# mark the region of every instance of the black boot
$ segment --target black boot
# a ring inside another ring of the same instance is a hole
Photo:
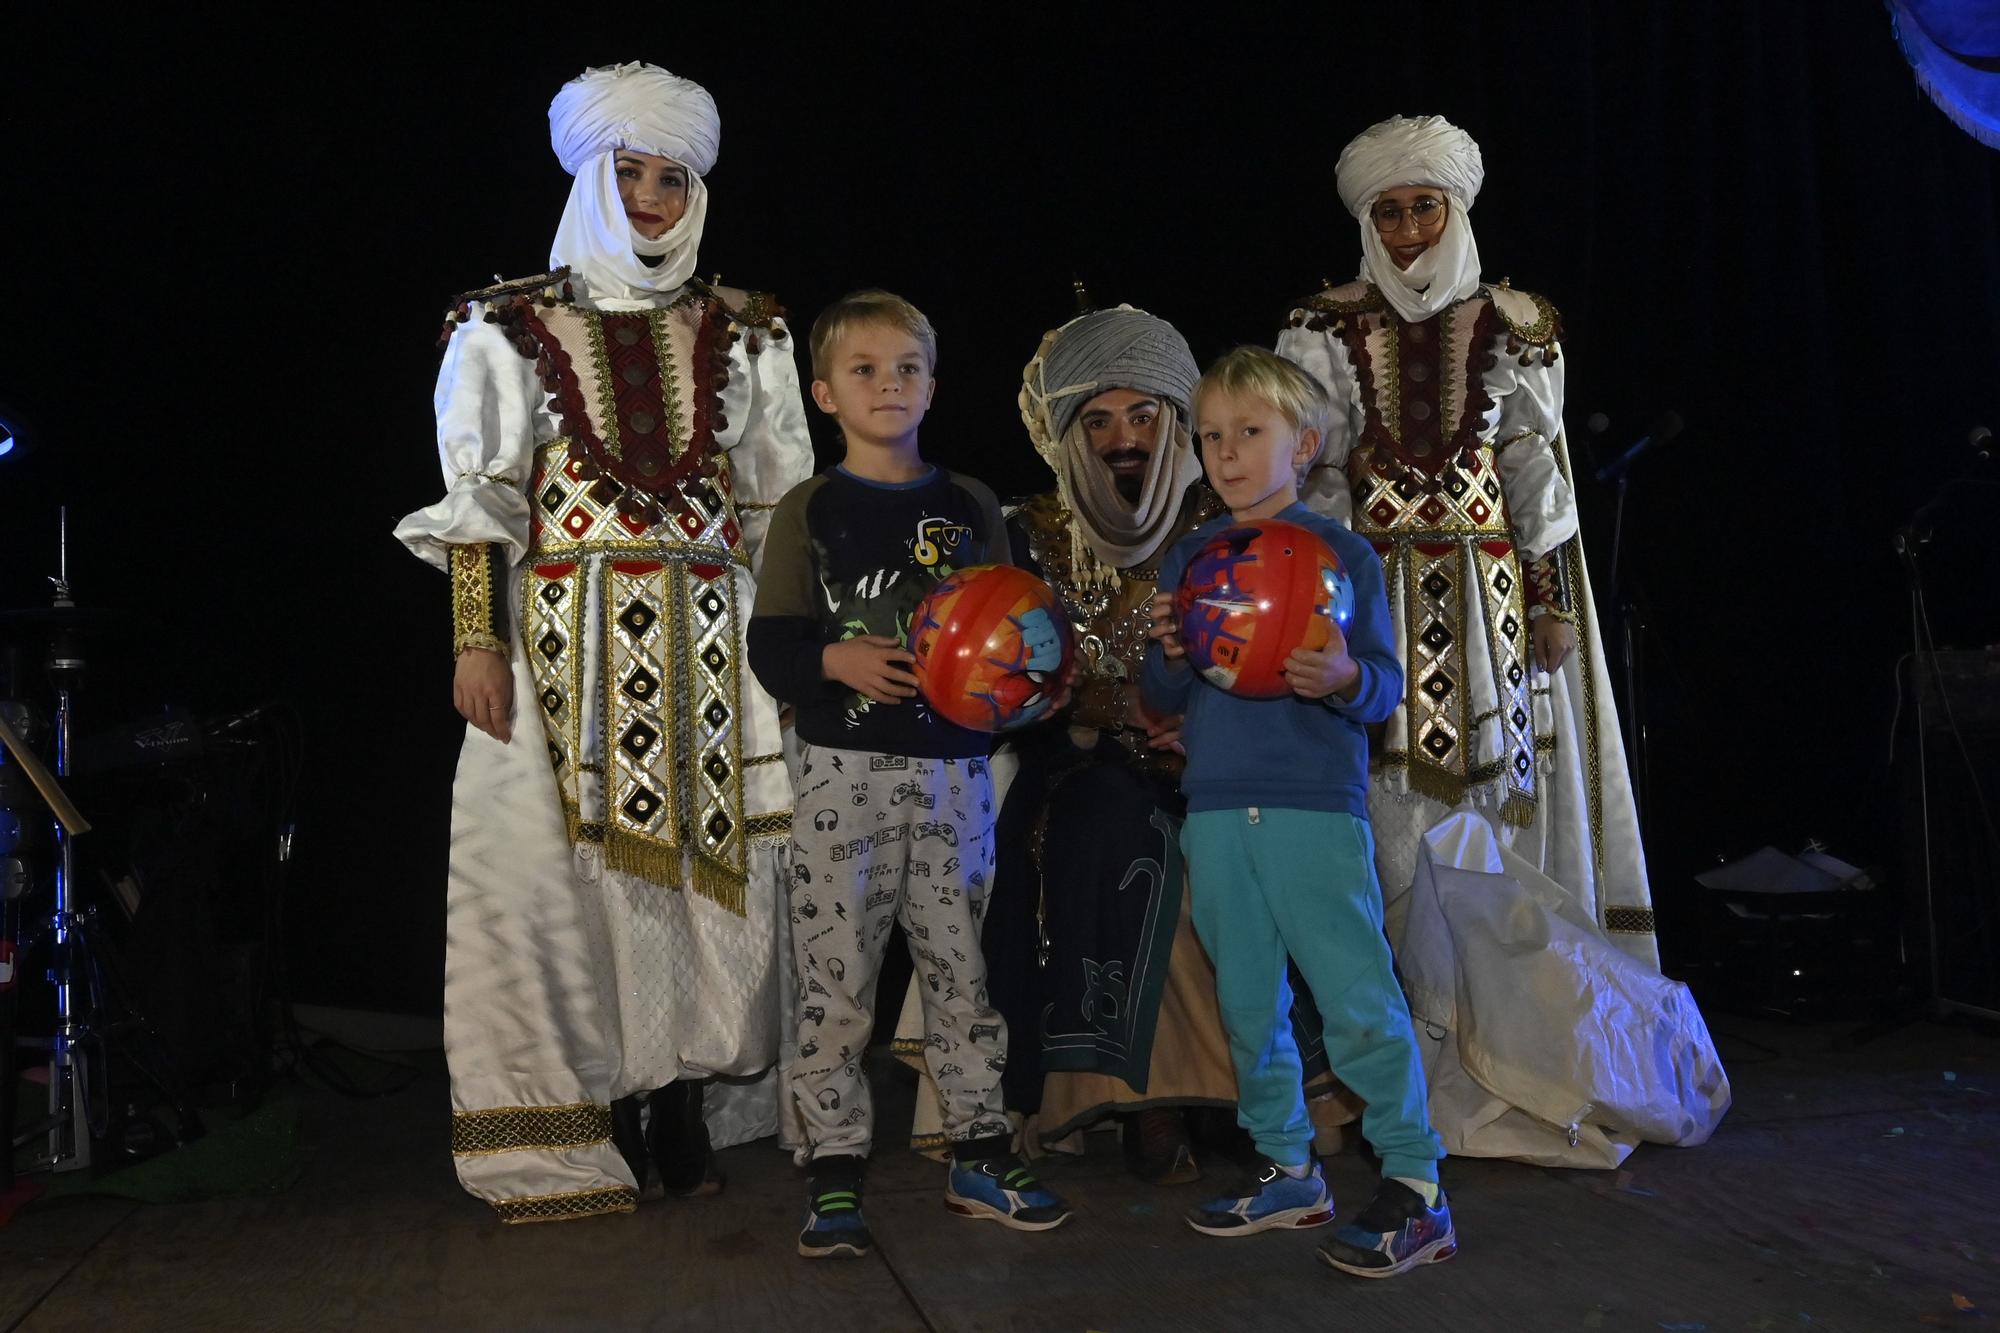
[[[646,1189],[649,1172],[649,1155],[641,1123],[641,1094],[632,1094],[614,1101],[611,1106],[612,1142],[626,1162],[633,1175],[636,1187],[642,1195]]]
[[[648,1102],[651,1115],[645,1141],[666,1193],[678,1197],[699,1197],[719,1193],[723,1185],[702,1113],[704,1082],[683,1078],[651,1093]]]

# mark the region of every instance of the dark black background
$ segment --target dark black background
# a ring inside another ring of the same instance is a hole
[[[1609,415],[1608,450],[1673,406],[1687,432],[1643,468],[1626,547],[1659,631],[1649,696],[1659,792],[1648,822],[1656,893],[1671,930],[1693,870],[1716,855],[1819,834],[1850,859],[1894,861],[1898,836],[1888,761],[1894,663],[1909,639],[1892,529],[1967,460],[1966,429],[2000,419],[1998,162],[1921,97],[1877,4],[1696,2],[1667,5],[1355,5],[1312,23],[1255,6],[1221,5],[1175,20],[1154,9],[676,7],[659,19],[484,7],[441,10],[422,27],[355,16],[259,27],[145,19],[35,27],[13,11],[4,22],[4,336],[0,393],[36,452],[0,462],[0,607],[43,602],[59,502],[71,505],[78,597],[146,614],[98,641],[87,704],[98,727],[176,700],[210,712],[280,697],[298,706],[309,737],[289,943],[307,996],[422,1012],[438,1004],[448,789],[461,725],[450,709],[446,587],[388,536],[396,518],[439,495],[430,406],[438,320],[449,292],[541,269],[569,185],[546,146],[546,102],[584,65],[647,58],[705,83],[724,115],[701,270],[778,294],[803,325],[840,291],[881,284],[912,297],[941,332],[940,399],[924,430],[927,452],[1013,493],[1046,486],[1013,407],[1020,365],[1069,309],[1069,278],[1172,319],[1204,360],[1241,341],[1270,342],[1294,298],[1354,273],[1359,242],[1335,195],[1332,162],[1349,136],[1388,113],[1445,113],[1480,139],[1489,174],[1474,215],[1488,276],[1552,295],[1566,315],[1570,426],[1582,463],[1586,417]],[[1996,640],[1995,560],[1976,505],[1941,517],[1934,615],[1947,642]],[[1609,544],[1607,495],[1583,485],[1587,543],[1601,578]]]

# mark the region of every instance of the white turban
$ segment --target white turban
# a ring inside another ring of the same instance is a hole
[[[1483,181],[1483,158],[1475,140],[1439,115],[1411,118],[1396,116],[1367,129],[1344,148],[1336,165],[1337,188],[1343,203],[1358,220],[1364,254],[1359,276],[1374,283],[1404,319],[1418,322],[1473,294],[1480,282],[1480,263],[1469,214]],[[1440,241],[1405,269],[1397,269],[1372,221],[1371,208],[1384,191],[1410,185],[1435,186],[1449,195],[1451,207]]]
[[[593,297],[638,298],[679,289],[693,273],[706,214],[707,190],[702,178],[713,166],[719,149],[719,117],[712,97],[697,84],[651,64],[634,62],[591,69],[563,86],[549,107],[552,146],[564,169],[575,177],[551,255],[552,266],[568,265]],[[619,194],[614,156],[622,148],[672,159],[689,171],[687,208],[680,221],[659,239],[642,237],[626,217]],[[642,255],[659,261],[650,265],[641,261]]]

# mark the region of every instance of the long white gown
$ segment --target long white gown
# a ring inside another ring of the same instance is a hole
[[[445,1019],[459,1179],[510,1222],[628,1210],[637,1197],[631,1173],[609,1139],[609,1102],[684,1077],[718,1076],[706,1113],[719,1146],[778,1129],[775,1077],[789,954],[780,902],[792,806],[777,709],[748,671],[744,639],[770,507],[813,470],[792,341],[783,323],[758,298],[691,285],[652,299],[595,299],[577,278],[574,304],[510,295],[471,305],[449,340],[435,396],[445,498],[404,518],[395,535],[428,564],[453,568],[452,550],[489,544],[502,560],[516,711],[509,744],[468,726],[454,786],[448,899]],[[630,463],[649,430],[667,464],[713,449],[713,473],[687,476],[684,507],[649,513],[572,444],[585,431]]]

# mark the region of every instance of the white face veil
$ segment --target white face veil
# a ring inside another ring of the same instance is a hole
[[[1375,284],[1403,320],[1418,322],[1473,294],[1480,284],[1480,260],[1470,220],[1471,207],[1483,181],[1483,160],[1477,143],[1465,132],[1439,116],[1411,118],[1395,116],[1368,129],[1348,144],[1338,159],[1336,174],[1340,199],[1358,221],[1363,251],[1360,277]],[[1409,185],[1433,186],[1445,192],[1451,204],[1440,240],[1406,269],[1397,268],[1372,220],[1371,209],[1383,191]]]
[[[719,118],[712,98],[700,86],[653,65],[635,62],[589,70],[563,87],[549,108],[552,144],[563,167],[575,177],[551,254],[551,266],[568,266],[594,297],[639,299],[676,290],[694,274],[709,199],[703,177],[713,167],[719,146]],[[619,148],[670,158],[689,173],[687,206],[682,218],[659,239],[643,238],[626,216],[619,194],[615,156]]]

